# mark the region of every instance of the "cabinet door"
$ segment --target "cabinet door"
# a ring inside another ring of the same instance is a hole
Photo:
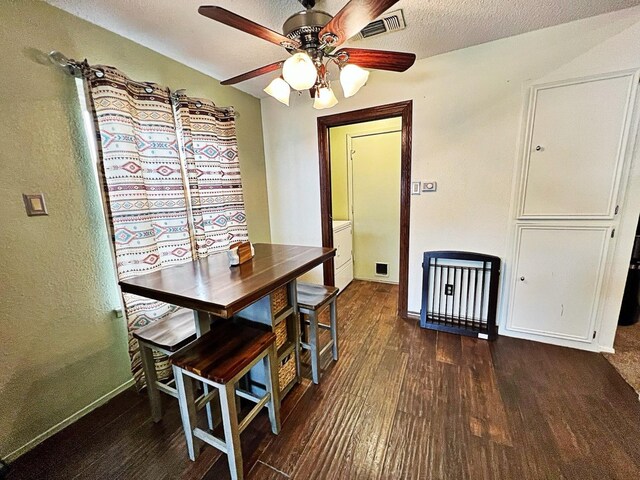
[[[520,218],[613,218],[626,138],[628,108],[634,77],[630,73],[606,78],[599,78],[564,84],[533,88],[526,156]]]
[[[513,300],[508,328],[512,330],[585,342],[592,342],[594,320],[596,316],[610,229],[605,227],[564,227],[520,226],[518,230],[518,244],[517,261],[514,273]]]

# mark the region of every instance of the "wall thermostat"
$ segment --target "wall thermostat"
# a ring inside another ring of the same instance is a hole
[[[437,191],[437,182],[433,181],[425,181],[423,182],[422,183],[422,192],[433,192]]]

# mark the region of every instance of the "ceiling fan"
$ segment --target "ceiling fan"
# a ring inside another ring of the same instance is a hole
[[[200,6],[198,12],[204,16],[283,47],[292,55],[288,58],[256,69],[220,82],[224,85],[232,85],[262,75],[282,69],[282,74],[274,79],[264,91],[288,106],[291,87],[299,91],[308,90],[314,101],[314,108],[320,109],[333,107],[338,102],[331,87],[327,69],[330,63],[335,63],[340,70],[340,80],[345,98],[354,95],[367,81],[369,73],[365,68],[402,72],[412,66],[416,58],[415,54],[410,53],[338,47],[397,2],[399,0],[351,0],[333,17],[328,13],[314,9],[316,0],[298,0],[306,9],[289,17],[283,25],[283,35],[218,6]]]

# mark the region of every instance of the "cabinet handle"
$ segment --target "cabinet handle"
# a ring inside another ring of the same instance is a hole
[[[521,276],[520,279],[520,281],[525,281],[525,277],[523,276]]]
[[[539,145],[535,147],[536,152],[537,151],[541,151],[542,150],[542,146]]]

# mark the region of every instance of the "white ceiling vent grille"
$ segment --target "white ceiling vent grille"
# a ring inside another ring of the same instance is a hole
[[[403,11],[400,9],[386,13],[384,16],[370,23],[366,26],[356,35],[351,39],[355,40],[359,40],[370,37],[375,36],[394,31],[401,30],[406,28]]]

